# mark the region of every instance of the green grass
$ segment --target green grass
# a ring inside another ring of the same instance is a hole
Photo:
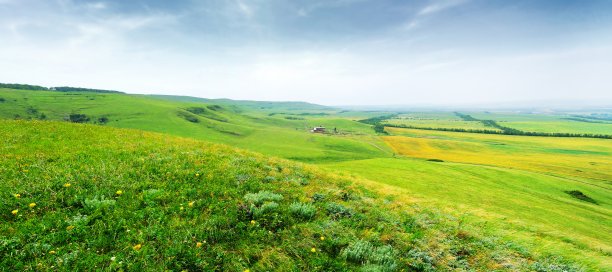
[[[608,121],[586,122],[577,120],[586,120],[583,118],[577,118],[570,114],[526,114],[494,113],[470,113],[473,117],[480,119],[496,120],[500,125],[528,132],[568,133],[585,134],[597,134],[612,135],[612,122]]]
[[[0,106],[0,118],[14,119],[17,115],[22,119],[39,119],[43,113],[46,120],[63,120],[73,113],[86,114],[93,122],[102,117],[107,117],[109,122],[104,125],[122,128],[135,128],[227,144],[275,156],[310,162],[326,162],[390,156],[390,150],[374,133],[370,126],[352,120],[323,116],[299,115],[303,112],[302,108],[320,111],[326,107],[303,103],[294,113],[304,120],[289,120],[280,115],[270,116],[265,110],[255,110],[258,106],[285,111],[296,103],[247,102],[239,101],[233,104],[226,100],[211,100],[190,98],[180,99],[175,97],[114,94],[82,93],[70,93],[0,89],[0,96],[6,100]],[[319,124],[331,128],[336,127],[341,134],[335,135],[322,135],[309,133],[309,129]],[[194,107],[204,109],[205,113],[195,114],[186,110]],[[197,122],[188,121],[186,117],[195,118]],[[200,101],[215,101],[215,104],[199,102]],[[36,113],[32,113],[27,109],[34,109]],[[212,110],[208,106],[217,107]]]
[[[187,97],[16,90],[0,89],[0,119],[63,121],[71,114],[85,114],[93,124],[107,118],[101,126],[72,124],[68,122],[0,121],[0,169],[1,219],[9,223],[0,225],[0,253],[13,257],[0,264],[18,270],[83,268],[99,267],[105,270],[239,270],[266,271],[279,266],[288,270],[392,271],[397,270],[533,270],[537,271],[610,270],[611,241],[610,184],[612,147],[609,140],[491,135],[387,128],[391,136],[376,135],[372,126],[357,121],[394,113],[349,111],[305,103],[216,100]],[[564,129],[565,122],[584,133],[597,133],[608,124],[571,121],[564,116],[487,113],[467,113],[477,118],[498,120],[501,125],[522,122],[540,123],[543,130]],[[426,127],[480,127],[480,122],[463,121],[451,112],[403,113],[400,121],[418,122]],[[272,156],[325,166],[325,170],[207,143],[198,140],[225,144]],[[313,134],[307,130],[320,124],[339,133]],[[73,260],[77,253],[86,256],[84,260]],[[70,226],[81,232],[73,238]],[[110,234],[118,245],[109,245]],[[38,203],[33,210],[27,206],[30,202]],[[17,218],[11,215],[13,209],[19,209]],[[81,229],[75,224],[82,221],[87,222]],[[92,234],[106,237],[96,241]],[[29,238],[28,227],[36,235]],[[123,263],[108,260],[114,256]],[[33,267],[40,262],[45,269]],[[141,250],[131,248],[141,243]]]
[[[312,167],[218,145],[142,131],[57,122],[19,121],[0,121],[0,256],[0,269],[11,271],[68,270],[223,271],[389,271],[412,270],[426,271],[471,270],[504,270],[579,271],[586,265],[530,250],[506,238],[497,236],[481,226],[462,221],[461,217],[407,203],[379,193],[363,182],[331,175]]]

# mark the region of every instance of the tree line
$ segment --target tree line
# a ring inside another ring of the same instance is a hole
[[[419,127],[407,125],[391,124],[384,124],[384,126],[389,127],[426,130],[457,132],[471,133],[492,134],[506,135],[527,136],[557,137],[572,137],[595,138],[612,139],[612,135],[598,134],[583,133],[579,133],[541,132],[530,132],[522,131],[514,129],[508,130],[475,129],[453,128],[445,128],[423,127]]]
[[[49,91],[70,92],[82,92],[105,93],[123,93],[123,92],[111,90],[93,89],[88,88],[72,87],[49,87],[51,88],[41,86],[24,84],[0,83],[0,88],[14,89],[19,90]]]

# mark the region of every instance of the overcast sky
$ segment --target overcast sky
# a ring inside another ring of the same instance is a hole
[[[46,86],[69,86],[119,90],[134,93],[150,93],[188,95],[201,97],[264,100],[299,100],[331,105],[433,104],[439,105],[487,104],[496,102],[563,100],[612,104],[612,1],[590,1],[424,0],[224,0],[178,1],[110,0],[106,1],[68,0],[0,0],[0,82],[36,84]]]

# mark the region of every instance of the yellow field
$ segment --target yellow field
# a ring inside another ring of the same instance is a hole
[[[534,137],[447,132],[415,130],[411,129],[386,128],[393,136],[384,137],[385,142],[398,154],[417,158],[438,159],[446,161],[487,165],[526,170],[596,183],[607,188],[612,188],[612,140],[602,139],[576,138]]]

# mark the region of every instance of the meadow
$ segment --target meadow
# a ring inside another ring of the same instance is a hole
[[[383,123],[406,122],[434,128],[494,129],[460,114],[509,126],[522,122],[541,123],[542,132],[561,132],[567,128],[554,122],[563,122],[580,133],[609,134],[607,121],[586,113],[548,114],[361,111],[335,108],[299,102],[270,102],[111,93],[0,89],[0,118],[13,121],[0,121],[1,153],[2,219],[9,223],[0,226],[0,254],[12,257],[0,265],[20,270],[42,270],[33,266],[41,263],[45,270],[92,265],[104,270],[137,269],[267,271],[287,263],[282,270],[391,271],[505,270],[558,271],[607,271],[612,269],[612,198],[612,139],[518,136],[379,127],[362,120],[368,119]],[[78,236],[70,236],[78,226],[69,220],[86,215]],[[308,132],[313,126],[325,125],[329,132],[322,134]],[[87,256],[84,260],[74,260],[79,254]],[[98,240],[86,233],[102,235]],[[28,237],[29,232],[45,239]],[[108,228],[107,219],[117,223]]]
[[[534,252],[477,225],[462,222],[458,216],[397,200],[379,193],[365,182],[329,174],[312,167],[219,145],[142,131],[61,122],[21,121],[0,121],[0,201],[0,268],[7,271],[77,270],[119,271],[123,270],[230,271],[398,271],[498,270],[579,271],[588,266],[548,254]]]

